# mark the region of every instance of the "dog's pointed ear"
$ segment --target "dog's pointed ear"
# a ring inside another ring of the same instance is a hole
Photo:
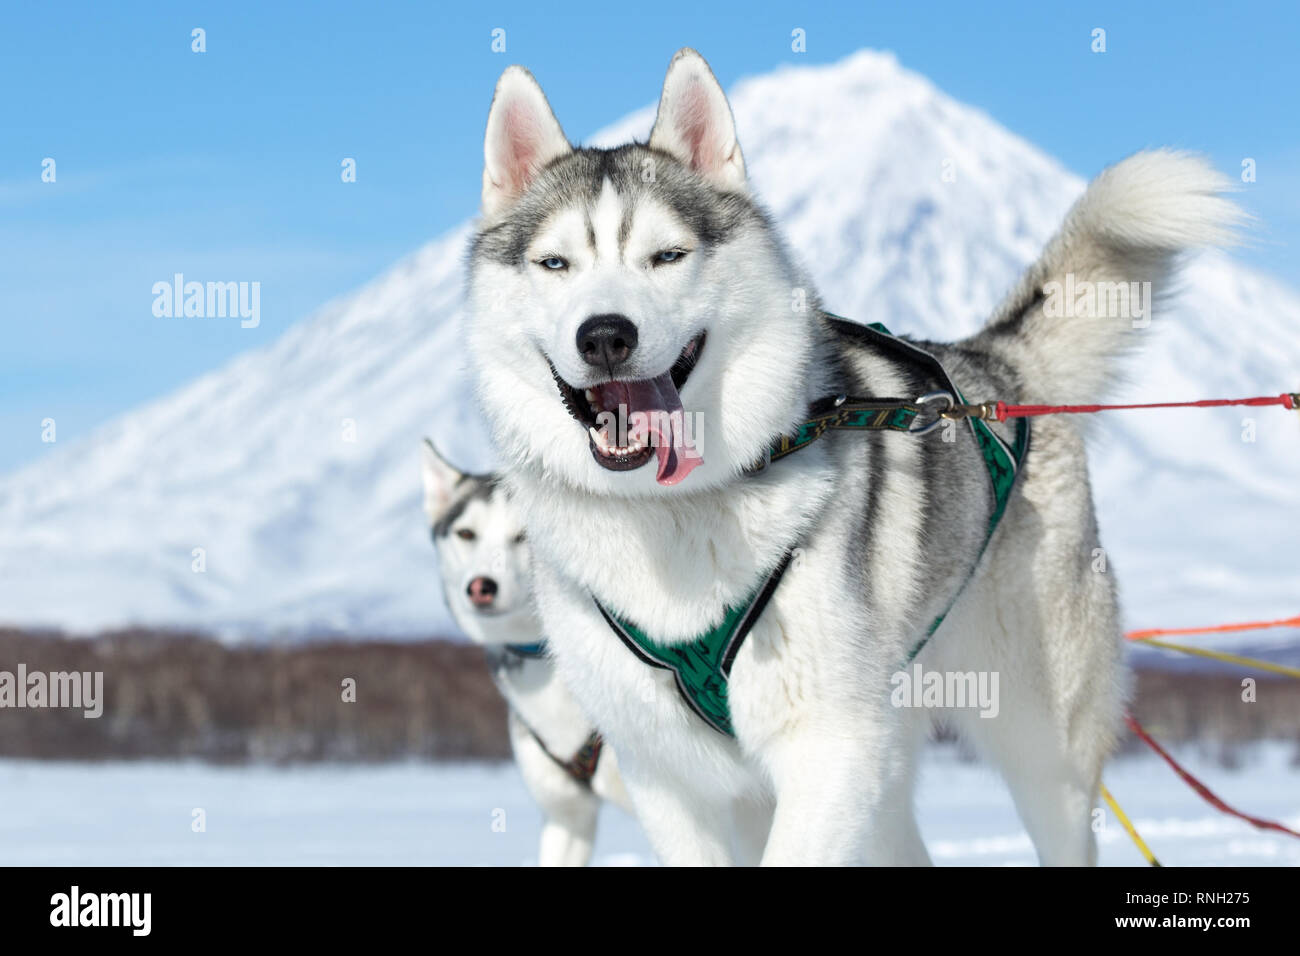
[[[488,119],[485,140],[485,163],[483,176],[482,205],[484,215],[490,219],[499,215],[517,200],[540,170],[550,162],[572,150],[538,83],[527,70],[519,66],[509,66],[498,81]]]
[[[425,438],[422,443],[421,466],[424,494],[424,510],[430,522],[435,522],[451,502],[454,488],[464,478],[464,474],[444,459],[430,439]]]
[[[739,192],[745,188],[746,175],[743,157],[736,135],[734,120],[726,96],[705,60],[694,49],[684,48],[674,56],[667,73],[648,146],[667,152],[720,188]]]

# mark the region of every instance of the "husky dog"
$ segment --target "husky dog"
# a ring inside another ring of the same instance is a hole
[[[528,788],[545,813],[538,860],[542,866],[584,866],[590,858],[601,799],[611,799],[627,809],[629,803],[618,773],[616,760],[557,677],[545,651],[530,592],[529,553],[521,524],[495,477],[464,474],[445,461],[427,438],[422,449],[424,505],[436,549],[446,602],[460,627],[473,641],[485,646],[493,677],[509,706],[509,733],[515,758]]]
[[[656,853],[665,864],[922,864],[930,862],[912,810],[915,767],[934,713],[896,704],[896,674],[918,665],[925,673],[1000,675],[997,716],[953,708],[944,717],[1002,772],[1043,865],[1093,864],[1097,855],[1092,826],[1103,764],[1115,744],[1127,686],[1115,582],[1094,568],[1098,538],[1080,425],[1068,416],[1037,419],[1025,453],[1026,426],[971,418],[969,402],[1069,403],[1098,400],[1124,350],[1141,336],[1131,318],[1047,308],[1050,282],[1147,282],[1166,291],[1181,250],[1230,239],[1236,208],[1218,195],[1225,182],[1200,160],[1171,152],[1141,153],[1101,174],[1071,211],[1061,230],[980,332],[955,344],[916,342],[829,316],[752,196],[728,101],[702,57],[684,49],[670,63],[650,139],[609,150],[571,147],[531,74],[513,66],[500,77],[487,122],[481,220],[471,247],[467,341],[480,394],[532,547],[536,602],[561,675],[619,752],[627,788]],[[837,424],[807,442],[847,396],[865,396],[912,418],[901,434]],[[744,625],[720,647],[710,642],[739,615]],[[967,409],[965,421],[936,416],[951,401]]]

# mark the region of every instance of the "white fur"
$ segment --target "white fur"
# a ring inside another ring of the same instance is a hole
[[[549,253],[577,262],[565,276],[478,260],[471,265],[469,344],[483,402],[534,551],[534,590],[560,675],[618,749],[629,792],[657,854],[664,863],[927,863],[911,800],[917,752],[930,728],[928,713],[889,706],[889,680],[927,622],[911,611],[929,586],[915,488],[922,471],[920,438],[883,442],[886,465],[877,490],[886,506],[873,533],[880,565],[871,569],[882,597],[869,607],[854,595],[845,556],[853,550],[853,527],[836,515],[867,500],[867,475],[837,472],[824,441],[748,480],[738,475],[827,388],[821,360],[828,349],[811,290],[807,313],[791,310],[792,289],[810,289],[766,230],[750,229],[674,271],[645,272],[641,258],[655,241],[610,256],[618,194],[606,188],[591,214],[598,252],[584,259],[564,213],[544,230]],[[1070,421],[1046,421],[1036,429],[1032,454],[993,544],[920,660],[927,669],[998,670],[1004,675],[999,719],[956,716],[958,726],[1003,773],[1044,864],[1086,864],[1096,860],[1092,823],[1103,762],[1114,744],[1125,688],[1114,581],[1089,567],[1097,538],[1081,436]],[[577,388],[597,381],[572,352],[572,325],[593,310],[626,313],[649,345],[629,378],[660,374],[689,336],[706,329],[709,344],[681,394],[686,408],[705,415],[704,465],[679,486],[659,487],[650,468],[614,474],[593,463],[584,433],[558,399],[544,355]],[[1199,162],[1159,153],[1129,161],[1099,178],[1025,282],[1039,282],[1061,270],[1163,282],[1179,248],[1219,239],[1233,208],[1208,195],[1217,182]],[[684,707],[668,673],[645,666],[616,639],[594,606],[593,595],[664,642],[687,640],[718,621],[722,606],[740,601],[794,540],[801,552],[735,660],[728,687],[736,739],[718,734]],[[1118,332],[1075,324],[1048,325],[1039,311],[1015,334],[991,328],[971,346],[1008,361],[1034,394],[1069,401],[1102,388]],[[730,112],[697,53],[674,59],[652,139],[687,156],[673,106],[684,76],[699,129],[685,141],[718,144],[706,155],[730,157]],[[866,376],[883,396],[896,386],[891,365],[881,360]],[[952,547],[967,547],[979,525],[953,514]],[[710,180],[728,189],[741,164],[711,165]],[[648,232],[672,234],[666,211],[650,208]],[[999,322],[1026,304],[1026,286],[1010,296]]]
[[[590,860],[601,800],[609,800],[630,809],[612,746],[604,746],[590,788],[573,779],[546,751],[565,760],[575,755],[594,729],[547,659],[527,659],[493,675],[510,709],[509,727],[512,750],[526,785],[545,815],[539,850],[541,866],[583,866]],[[502,490],[488,502],[472,501],[453,525],[452,533],[435,541],[446,601],[462,630],[475,642],[487,646],[534,643],[543,637],[531,597],[529,548],[518,539],[524,527]],[[425,490],[426,516],[431,526],[439,520],[452,500],[462,474],[443,459],[427,440],[422,447],[422,476]],[[498,613],[484,614],[467,599],[467,582],[481,575],[491,576],[500,585]],[[466,542],[455,533],[462,529],[472,530],[475,540]]]

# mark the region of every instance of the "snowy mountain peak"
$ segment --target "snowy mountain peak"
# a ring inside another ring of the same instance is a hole
[[[331,303],[265,348],[253,351],[0,482],[0,621],[87,629],[129,623],[194,625],[242,634],[277,632],[427,633],[450,630],[419,505],[418,445],[426,433],[467,467],[482,468],[491,460],[465,381],[458,328],[466,225],[423,247],[353,295]],[[834,65],[784,68],[737,83],[731,98],[754,187],[834,311],[936,339],[973,331],[1052,232],[1084,183],[980,111],[958,104],[887,53],[862,51]],[[1099,424],[1093,468],[1104,532],[1133,624],[1162,625],[1294,614],[1300,575],[1277,556],[1293,549],[1298,514],[1292,489],[1300,472],[1300,425],[1279,411],[1124,414]],[[1129,396],[1135,400],[1256,394],[1300,387],[1300,298],[1280,284],[1212,254],[1192,266],[1178,313],[1164,316]],[[647,135],[654,109],[646,106],[591,138],[603,146]],[[1254,440],[1244,441],[1243,418],[1255,419]]]

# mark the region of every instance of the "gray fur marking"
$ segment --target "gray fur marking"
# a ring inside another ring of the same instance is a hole
[[[436,538],[446,537],[450,532],[451,527],[464,512],[471,502],[478,500],[489,502],[497,490],[498,480],[497,475],[489,473],[485,475],[464,475],[456,484],[452,500],[446,509],[432,527],[432,535]]]
[[[507,266],[520,267],[532,238],[551,218],[566,208],[589,208],[596,202],[607,179],[628,206],[619,234],[620,250],[630,232],[632,211],[640,199],[651,196],[667,205],[694,233],[706,254],[710,247],[727,242],[738,228],[746,224],[767,228],[767,217],[751,199],[743,194],[718,191],[670,155],[641,144],[632,144],[613,149],[580,148],[550,163],[537,176],[504,220],[476,234],[470,256],[484,257]],[[646,172],[654,174],[647,182]]]

